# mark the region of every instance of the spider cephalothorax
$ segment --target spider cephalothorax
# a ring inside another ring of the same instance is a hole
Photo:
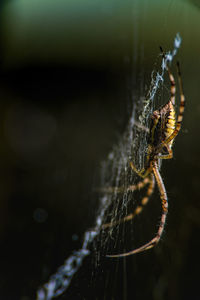
[[[147,203],[154,189],[155,183],[156,181],[160,193],[160,197],[162,205],[162,214],[161,219],[157,233],[154,238],[142,246],[129,252],[115,255],[107,255],[110,257],[121,257],[126,256],[144,251],[153,247],[159,242],[164,229],[168,208],[168,202],[166,190],[161,176],[159,170],[159,159],[170,159],[173,157],[172,146],[175,138],[180,130],[183,117],[185,102],[185,98],[183,92],[180,70],[178,62],[177,65],[178,76],[180,95],[180,100],[179,113],[176,120],[175,105],[175,101],[176,87],[174,77],[167,65],[167,67],[169,78],[171,85],[171,96],[168,102],[159,109],[154,111],[151,117],[151,123],[149,133],[147,153],[145,163],[145,167],[141,170],[137,170],[132,161],[130,163],[131,169],[144,179],[134,186],[128,188],[133,191],[137,189],[140,189],[149,184],[145,197],[141,200],[141,204],[136,207],[135,211],[130,214],[123,219],[115,222],[114,225],[123,221],[128,221],[132,219],[141,212],[143,208]],[[104,225],[105,228],[113,226],[113,223],[109,223]]]

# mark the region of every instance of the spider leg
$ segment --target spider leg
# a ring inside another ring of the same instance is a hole
[[[130,214],[123,218],[122,221],[128,221],[132,219],[137,215],[141,213],[143,209],[148,202],[154,190],[155,184],[154,176],[151,174],[150,178],[148,178],[149,180],[149,186],[146,193],[145,197],[142,198],[141,203],[141,204],[137,206],[133,213]],[[146,177],[144,180],[147,179]]]
[[[170,82],[171,84],[170,91],[171,95],[170,100],[173,105],[175,105],[175,99],[176,89],[175,80],[173,75],[170,70],[169,66],[167,66],[168,73]]]
[[[142,181],[135,185],[130,186],[128,189],[128,190],[133,191],[143,188],[148,182],[149,184],[149,186],[146,193],[145,197],[142,198],[141,203],[141,204],[137,206],[135,210],[133,212],[126,216],[122,219],[112,222],[103,224],[102,227],[104,229],[112,227],[123,222],[126,222],[132,220],[136,215],[140,214],[145,206],[148,202],[150,197],[152,194],[154,190],[155,184],[154,176],[152,174],[151,177],[147,177]]]
[[[154,119],[154,124],[152,128],[151,129],[150,134],[151,132],[151,140],[152,144],[154,140],[154,135],[156,127],[160,118],[159,112],[158,111],[154,111],[153,116],[152,114],[153,121]]]
[[[169,144],[165,144],[162,146],[167,148],[168,154],[159,154],[157,157],[157,158],[162,159],[169,159],[173,158],[173,152]]]
[[[130,162],[130,165],[133,171],[139,176],[143,178],[147,177],[152,170],[152,167],[151,166],[145,170],[145,168],[144,168],[140,170],[136,170],[138,169],[134,166],[133,162]]]
[[[108,194],[119,193],[123,193],[124,191],[124,187],[120,186],[122,187],[114,187],[111,186],[107,187],[99,188],[95,189],[95,191]]]
[[[162,204],[162,214],[160,223],[156,236],[151,240],[147,243],[140,247],[136,249],[125,253],[113,255],[107,255],[107,257],[123,257],[138,253],[152,248],[158,243],[160,239],[163,232],[166,220],[166,218],[168,210],[168,202],[166,190],[162,179],[158,169],[157,162],[154,162],[153,165],[152,169],[158,186],[160,193],[160,197]]]
[[[173,75],[166,61],[166,68],[168,72],[169,79],[171,84],[170,91],[171,95],[170,100],[173,105],[175,105],[175,97],[176,91],[175,80]],[[165,55],[163,50],[161,46],[160,48],[161,52],[164,60],[165,60]]]
[[[175,129],[173,132],[162,144],[166,143],[167,144],[175,138],[178,134],[181,128],[181,124],[183,119],[183,115],[185,107],[185,97],[183,91],[181,75],[179,63],[177,63],[177,67],[178,77],[180,93],[180,100],[179,113],[176,124]]]
[[[120,187],[106,187],[97,189],[98,192],[101,192],[109,194],[116,193],[123,193],[126,191],[124,190],[129,191],[133,191],[142,189],[145,185],[149,183],[150,181],[148,177],[145,177],[147,178],[143,178],[145,179],[141,181],[136,184],[132,185],[131,185],[127,188],[126,189],[122,186]]]

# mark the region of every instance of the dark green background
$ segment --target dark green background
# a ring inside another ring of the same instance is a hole
[[[95,270],[95,266],[89,261],[74,279],[71,287],[63,299],[169,299],[199,299],[199,279],[200,189],[200,159],[199,125],[200,107],[199,100],[200,58],[200,8],[197,1],[131,1],[127,0],[41,1],[1,1],[0,14],[0,154],[0,244],[1,248],[0,289],[0,299],[33,299],[37,288],[48,279],[75,249],[79,249],[84,231],[92,226],[98,204],[97,196],[92,193],[94,183],[98,185],[98,175],[100,166],[127,125],[132,101],[136,101],[136,95],[144,96],[150,81],[151,72],[156,66],[160,44],[165,50],[172,49],[175,34],[179,32],[183,40],[178,55],[182,70],[185,94],[187,102],[182,132],[177,138],[174,149],[174,159],[163,164],[162,171],[169,197],[169,214],[164,239],[155,250],[123,260],[105,262]],[[80,239],[73,239],[75,233]]]

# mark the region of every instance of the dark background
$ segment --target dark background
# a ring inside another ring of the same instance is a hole
[[[199,95],[200,45],[199,41],[200,15],[198,3],[194,1],[166,1],[162,4],[158,1],[100,1],[44,1],[1,1],[0,14],[0,145],[0,247],[1,251],[0,286],[0,299],[34,299],[37,288],[46,281],[75,249],[79,249],[84,231],[93,225],[98,204],[97,194],[91,192],[97,184],[102,160],[104,160],[125,129],[130,115],[131,103],[138,101],[135,95],[145,96],[146,87],[150,82],[151,71],[156,67],[160,44],[165,49],[172,49],[175,35],[179,32],[183,40],[178,54],[183,76],[184,88],[187,104],[183,124],[183,129],[175,144],[174,151],[174,159],[164,163],[162,171],[169,197],[169,214],[164,238],[157,248],[143,254],[122,260],[110,261],[105,258],[97,268],[89,257],[72,282],[70,289],[64,294],[63,299],[163,299],[199,299],[199,261],[200,207],[199,203],[200,165],[199,118],[200,112]]]

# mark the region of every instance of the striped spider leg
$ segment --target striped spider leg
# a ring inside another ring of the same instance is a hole
[[[152,194],[154,190],[155,185],[155,181],[153,175],[151,174],[143,180],[134,185],[130,185],[127,190],[132,192],[144,188],[147,184],[149,185],[147,191],[146,190],[146,195],[142,198],[141,203],[137,206],[133,212],[123,218],[116,221],[109,222],[102,225],[102,228],[105,229],[115,226],[124,222],[126,222],[132,220],[135,216],[140,214],[145,206],[148,202],[150,197]],[[119,188],[120,189],[116,191],[118,192],[123,192],[123,190]]]
[[[171,95],[170,99],[167,104],[166,104],[159,109],[154,111],[152,115],[151,122],[149,137],[149,142],[145,166],[142,170],[137,170],[133,163],[131,161],[130,164],[131,168],[136,174],[144,179],[151,177],[155,179],[159,190],[162,207],[162,212],[161,219],[158,230],[154,238],[142,246],[136,249],[124,253],[112,255],[106,255],[109,257],[122,257],[127,256],[141,252],[152,248],[159,242],[163,232],[165,224],[168,211],[168,200],[166,190],[161,176],[159,170],[159,159],[171,159],[173,156],[172,147],[173,143],[181,128],[181,122],[182,122],[185,104],[185,99],[183,91],[179,63],[177,63],[177,69],[179,85],[180,95],[180,100],[179,113],[176,120],[175,105],[175,101],[176,87],[174,77],[170,70],[168,66],[167,67],[169,78],[171,85]],[[133,213],[129,216],[127,216],[128,220],[134,217],[138,213]]]

